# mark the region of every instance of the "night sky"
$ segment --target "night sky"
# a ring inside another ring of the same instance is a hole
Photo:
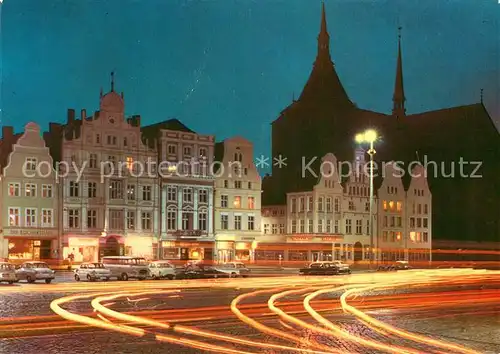
[[[310,0],[214,0],[208,1],[166,0],[5,0],[1,6],[2,72],[1,123],[20,131],[27,122],[34,120],[47,130],[49,121],[65,122],[67,108],[86,109],[89,114],[98,108],[100,88],[109,91],[109,72],[115,71],[117,91],[124,91],[127,115],[141,114],[144,124],[175,117],[199,133],[215,134],[218,140],[240,134],[255,143],[257,155],[270,153],[270,124],[301,90],[310,72],[315,56],[319,28],[321,2]],[[495,122],[500,126],[500,61],[499,28],[500,6],[497,0],[440,0],[349,1],[325,0],[332,55],[338,73],[351,99],[360,107],[387,113],[391,110],[397,51],[397,26],[402,25],[403,65],[408,114],[480,102],[480,89],[484,87],[484,102]]]

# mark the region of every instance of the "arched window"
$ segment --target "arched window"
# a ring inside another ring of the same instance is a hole
[[[169,206],[167,209],[167,230],[172,231],[174,231],[178,229],[177,222],[177,210],[175,206]]]
[[[198,229],[203,232],[208,230],[208,212],[206,208],[200,208],[198,212]]]

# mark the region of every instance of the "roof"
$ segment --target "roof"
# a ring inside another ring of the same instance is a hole
[[[146,130],[149,131],[157,129],[160,130],[169,130],[186,132],[191,133],[196,133],[196,132],[192,130],[182,123],[182,122],[175,118],[167,120],[150,125],[142,127],[142,130]]]

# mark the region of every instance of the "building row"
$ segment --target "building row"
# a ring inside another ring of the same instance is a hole
[[[364,150],[358,147],[353,153],[353,164],[357,172],[344,179],[334,170],[321,173],[313,190],[287,194],[286,205],[261,208],[261,178],[254,163],[253,145],[245,138],[235,137],[216,144],[214,136],[198,134],[175,119],[142,127],[140,116],[125,117],[124,95],[115,92],[113,80],[110,92],[100,95],[100,110],[89,116],[82,110],[79,118],[71,108],[64,124],[51,123],[48,132],[42,133],[36,123],[28,123],[23,134],[15,134],[11,127],[3,127],[0,145],[1,186],[0,257],[15,261],[38,259],[59,261],[71,258],[74,262],[95,261],[106,255],[131,255],[153,259],[263,262],[274,261],[306,261],[340,259],[353,262],[369,259],[371,248],[378,259],[428,259],[431,240],[431,212],[432,198],[425,176],[414,177],[406,190],[389,166],[373,200],[372,218],[370,214],[369,182],[365,173],[358,172],[366,164]],[[333,154],[327,154],[322,161],[329,166],[336,166],[338,162]],[[373,221],[373,243],[370,236],[370,220]]]

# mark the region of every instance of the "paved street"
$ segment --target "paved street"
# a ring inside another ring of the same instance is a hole
[[[319,277],[281,276],[232,279],[175,281],[79,282],[61,281],[71,273],[63,273],[55,284],[21,284],[0,286],[0,352],[5,353],[202,353],[413,353],[500,353],[500,300],[498,296],[500,285],[500,272],[463,269],[451,270],[405,271],[394,273],[361,273],[348,276]]]

